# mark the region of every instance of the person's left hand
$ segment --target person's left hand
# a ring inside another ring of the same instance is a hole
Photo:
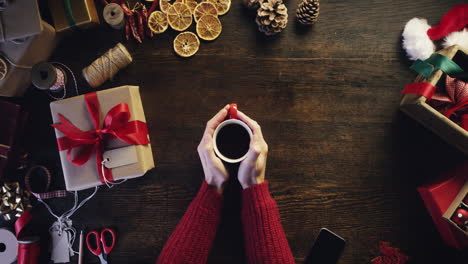
[[[229,109],[229,105],[227,105],[222,109],[210,120],[207,123],[205,131],[201,141],[197,149],[201,160],[205,176],[205,181],[211,186],[215,187],[218,192],[221,193],[223,192],[223,188],[229,177],[228,172],[222,161],[217,157],[214,151],[213,142],[213,135],[216,128],[227,117]]]

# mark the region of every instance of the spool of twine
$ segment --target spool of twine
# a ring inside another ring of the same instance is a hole
[[[111,3],[106,5],[103,11],[103,16],[106,23],[110,25],[112,28],[117,29],[119,30],[123,28],[124,24],[124,13],[122,9],[118,4],[114,3]]]
[[[102,56],[97,59],[82,71],[84,77],[91,87],[96,88],[106,81],[113,78],[118,71],[126,66],[131,63],[133,59],[128,51],[125,46],[119,43],[114,47],[109,50]]]

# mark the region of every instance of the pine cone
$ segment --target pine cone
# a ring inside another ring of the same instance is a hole
[[[319,15],[319,0],[303,0],[299,5],[297,10],[296,13],[297,18],[300,23],[306,25],[310,25],[314,24],[317,20]]]
[[[260,0],[260,6],[257,11],[256,23],[257,23],[259,31],[263,32],[264,34],[268,36],[276,34],[282,31],[287,25],[288,19],[287,9],[282,0]]]
[[[249,9],[258,9],[260,5],[259,0],[243,0],[243,2],[244,6],[248,8]]]

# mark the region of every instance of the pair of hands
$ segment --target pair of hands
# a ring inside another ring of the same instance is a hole
[[[268,150],[268,146],[263,137],[261,129],[257,122],[253,120],[239,110],[238,113],[238,118],[249,126],[252,131],[252,136],[248,153],[246,159],[241,162],[238,172],[238,179],[243,189],[245,189],[253,185],[261,183],[265,180],[265,173]],[[228,114],[229,110],[229,105],[227,105],[217,113],[212,119],[208,121],[204,134],[198,148],[198,152],[201,160],[206,182],[211,186],[215,187],[218,192],[222,193],[226,182],[229,178],[228,172],[221,159],[216,156],[213,146],[213,135],[216,128],[220,123],[224,121]]]

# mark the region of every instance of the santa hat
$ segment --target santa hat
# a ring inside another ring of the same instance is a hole
[[[428,23],[426,19],[420,18],[414,18],[407,22],[402,35],[403,37],[403,46],[411,60],[424,60],[430,57],[431,54],[435,52],[436,47],[433,41],[441,39],[445,37],[443,44],[444,47],[448,47],[456,44],[468,50],[468,30],[465,28],[468,23],[468,4],[461,4],[454,7],[445,14],[438,25],[431,27]]]

